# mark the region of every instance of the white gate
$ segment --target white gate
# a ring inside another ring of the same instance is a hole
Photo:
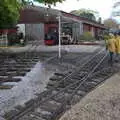
[[[8,41],[7,34],[3,34],[1,35],[0,36],[0,47],[7,47],[8,45]]]

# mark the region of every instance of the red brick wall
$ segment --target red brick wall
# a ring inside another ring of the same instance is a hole
[[[41,15],[41,13],[33,10],[27,9],[23,10],[20,11],[20,16],[19,23],[29,23],[27,24],[33,23],[37,23],[44,22],[44,18],[39,16]]]
[[[54,29],[58,30],[58,24],[54,24],[50,23],[52,24],[44,24],[44,27],[45,33],[48,33],[51,28]]]
[[[90,32],[91,30],[91,26],[88,24],[84,24],[83,22],[83,32]]]
[[[13,28],[9,29],[0,29],[0,33],[6,33],[7,32],[9,34],[17,32],[17,28]]]

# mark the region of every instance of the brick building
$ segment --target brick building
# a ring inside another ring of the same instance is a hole
[[[71,25],[71,30],[72,36],[75,41],[79,39],[79,36],[83,34],[83,32],[87,32],[87,31],[91,32],[94,37],[97,37],[99,33],[100,32],[104,30],[105,30],[105,26],[94,21],[91,21],[87,19],[79,17],[80,16],[75,16],[75,15],[54,9],[50,9],[36,6],[28,6],[26,7],[20,11],[20,17],[18,25],[22,24],[22,27],[24,23],[25,31],[25,35],[29,37],[30,39],[28,40],[35,40],[39,41],[40,44],[44,44],[44,40],[45,34],[49,32],[50,30],[54,30],[58,31],[58,16],[61,16],[61,23],[63,27],[67,24]]]

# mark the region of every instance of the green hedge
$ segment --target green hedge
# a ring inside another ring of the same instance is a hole
[[[79,40],[80,38],[80,42],[81,40],[86,41],[94,41],[95,39],[92,35],[92,33],[90,32],[84,32],[82,36],[81,34]]]

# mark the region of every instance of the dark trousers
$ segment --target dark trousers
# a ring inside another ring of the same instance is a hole
[[[110,66],[113,66],[113,57],[114,53],[113,52],[109,52],[109,57],[110,55],[109,62]]]
[[[110,61],[113,62],[113,52],[109,52],[110,57]]]

